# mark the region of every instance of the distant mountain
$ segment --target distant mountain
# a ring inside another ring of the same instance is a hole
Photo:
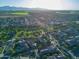
[[[31,8],[27,8],[21,7],[14,7],[6,6],[2,6],[4,7],[0,7],[0,10],[5,11],[9,11],[9,10],[13,11],[18,10],[31,10]]]

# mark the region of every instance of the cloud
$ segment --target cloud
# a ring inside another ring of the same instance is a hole
[[[51,9],[62,10],[60,9],[65,10],[75,10],[79,9],[78,5],[79,7],[79,0],[31,0],[30,4],[29,2],[29,7],[36,8],[44,8]]]
[[[29,3],[29,7],[36,8],[41,8],[54,9],[62,9],[62,4],[61,0],[32,0],[30,4]]]
[[[79,0],[63,0],[63,9],[76,10],[78,10],[79,9],[78,5],[79,7]]]
[[[11,6],[24,7],[37,8],[41,8],[54,9],[58,10],[65,9],[65,10],[68,9],[66,10],[71,9],[75,10],[74,9],[76,10],[79,9],[79,0],[0,0],[0,6]]]

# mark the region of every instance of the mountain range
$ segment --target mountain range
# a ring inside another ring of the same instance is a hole
[[[26,10],[28,11],[33,10],[31,11],[36,10],[41,10],[39,11],[43,10],[47,10],[48,9],[38,8],[31,8],[21,7],[9,6],[2,6],[1,8],[0,6],[0,11],[11,11],[22,10],[26,11]]]
[[[10,11],[21,10],[31,10],[31,8],[28,8],[20,7],[8,6],[2,6],[1,8],[0,6],[0,10],[5,11],[9,11],[12,10]]]

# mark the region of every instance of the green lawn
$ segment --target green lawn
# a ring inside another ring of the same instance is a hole
[[[11,14],[18,15],[25,15],[29,14],[29,12],[25,12],[18,11],[14,12],[11,12]]]
[[[30,13],[27,11],[0,11],[0,14],[7,14],[18,15],[26,15]]]

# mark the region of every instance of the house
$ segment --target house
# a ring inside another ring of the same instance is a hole
[[[75,39],[69,39],[64,41],[66,42],[65,43],[70,47],[77,46],[78,44],[77,40]]]
[[[0,47],[3,47],[4,43],[0,40]]]
[[[26,42],[25,40],[19,40],[19,41],[15,43],[14,50],[15,48],[16,53],[22,52],[26,52],[30,50],[30,48]]]
[[[46,59],[65,59],[65,57],[61,55],[58,55],[54,56],[50,56]]]
[[[59,55],[55,58],[58,59],[65,59],[65,57],[61,55]]]
[[[2,57],[0,58],[2,59],[10,59],[10,56],[4,56]]]
[[[36,43],[31,40],[32,39],[27,39],[26,42],[28,44],[29,48],[33,49],[36,48]]]
[[[64,30],[64,32],[68,34],[70,36],[75,36],[79,35],[79,32],[74,28],[71,27]]]
[[[71,52],[74,56],[79,57],[79,48],[76,48],[71,51]]]
[[[44,55],[52,53],[53,55],[56,51],[57,53],[57,48],[52,46],[49,46],[38,50],[39,55]]]

